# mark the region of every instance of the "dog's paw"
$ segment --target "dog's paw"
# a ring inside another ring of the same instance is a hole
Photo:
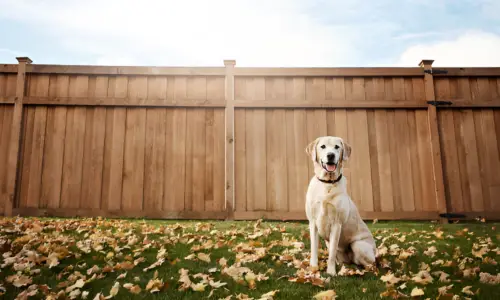
[[[335,267],[329,266],[327,269],[327,274],[333,277],[337,276],[337,273]]]

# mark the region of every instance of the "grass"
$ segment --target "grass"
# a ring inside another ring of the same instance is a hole
[[[309,242],[307,224],[303,222],[235,222],[161,221],[89,219],[2,218],[0,222],[0,251],[3,256],[0,277],[5,299],[11,299],[30,292],[35,295],[28,299],[56,299],[72,292],[76,299],[82,299],[82,293],[88,293],[87,299],[94,299],[98,293],[105,297],[110,295],[113,286],[120,285],[114,298],[122,299],[194,299],[244,299],[245,295],[255,299],[312,299],[318,292],[334,290],[338,299],[380,299],[381,295],[409,296],[416,287],[425,293],[420,299],[437,299],[438,289],[444,286],[450,287],[439,299],[452,299],[453,295],[458,295],[458,299],[499,299],[500,285],[481,282],[481,272],[497,276],[499,270],[498,223],[476,223],[440,224],[428,222],[383,222],[368,224],[377,240],[377,245],[383,254],[376,269],[364,272],[355,266],[348,266],[346,274],[332,278],[326,274],[326,251],[320,251],[320,270],[316,273],[308,268]],[[432,282],[416,282],[414,278],[422,269],[421,275],[430,274]],[[183,291],[180,270],[187,271],[189,281]],[[165,251],[163,264],[144,270],[160,259],[163,246]],[[135,287],[141,290],[137,295],[123,286],[126,282]],[[208,281],[226,283],[217,289],[211,286]],[[231,276],[231,271],[245,271],[244,267],[252,271]],[[261,298],[264,294],[277,290],[273,297]],[[391,286],[382,280],[391,279],[398,282]],[[198,257],[198,253],[209,254],[208,259],[203,256]],[[204,291],[194,291],[204,286]],[[151,293],[155,286],[158,292]]]

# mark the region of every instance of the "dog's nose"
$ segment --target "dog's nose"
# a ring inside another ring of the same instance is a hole
[[[330,161],[334,161],[335,159],[335,154],[333,153],[328,153],[327,155],[327,159]]]

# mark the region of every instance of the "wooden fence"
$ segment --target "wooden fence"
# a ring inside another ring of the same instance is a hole
[[[216,219],[305,219],[304,205],[306,189],[312,174],[312,165],[305,153],[305,146],[319,135],[336,135],[345,138],[353,148],[352,157],[345,170],[349,191],[365,219],[439,219],[442,213],[457,213],[469,218],[480,216],[500,220],[500,68],[432,68],[432,61],[425,60],[416,68],[238,68],[233,61],[225,61],[225,67],[199,68],[77,66],[35,65],[27,58],[18,58],[19,65],[0,65],[0,208],[5,215],[130,217]]]

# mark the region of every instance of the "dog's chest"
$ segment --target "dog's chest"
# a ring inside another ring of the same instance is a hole
[[[325,239],[328,240],[330,233],[331,228],[334,223],[341,223],[342,207],[340,204],[340,194],[338,190],[330,189],[326,189],[315,195],[316,197],[312,198],[311,205],[313,217],[320,236]]]

